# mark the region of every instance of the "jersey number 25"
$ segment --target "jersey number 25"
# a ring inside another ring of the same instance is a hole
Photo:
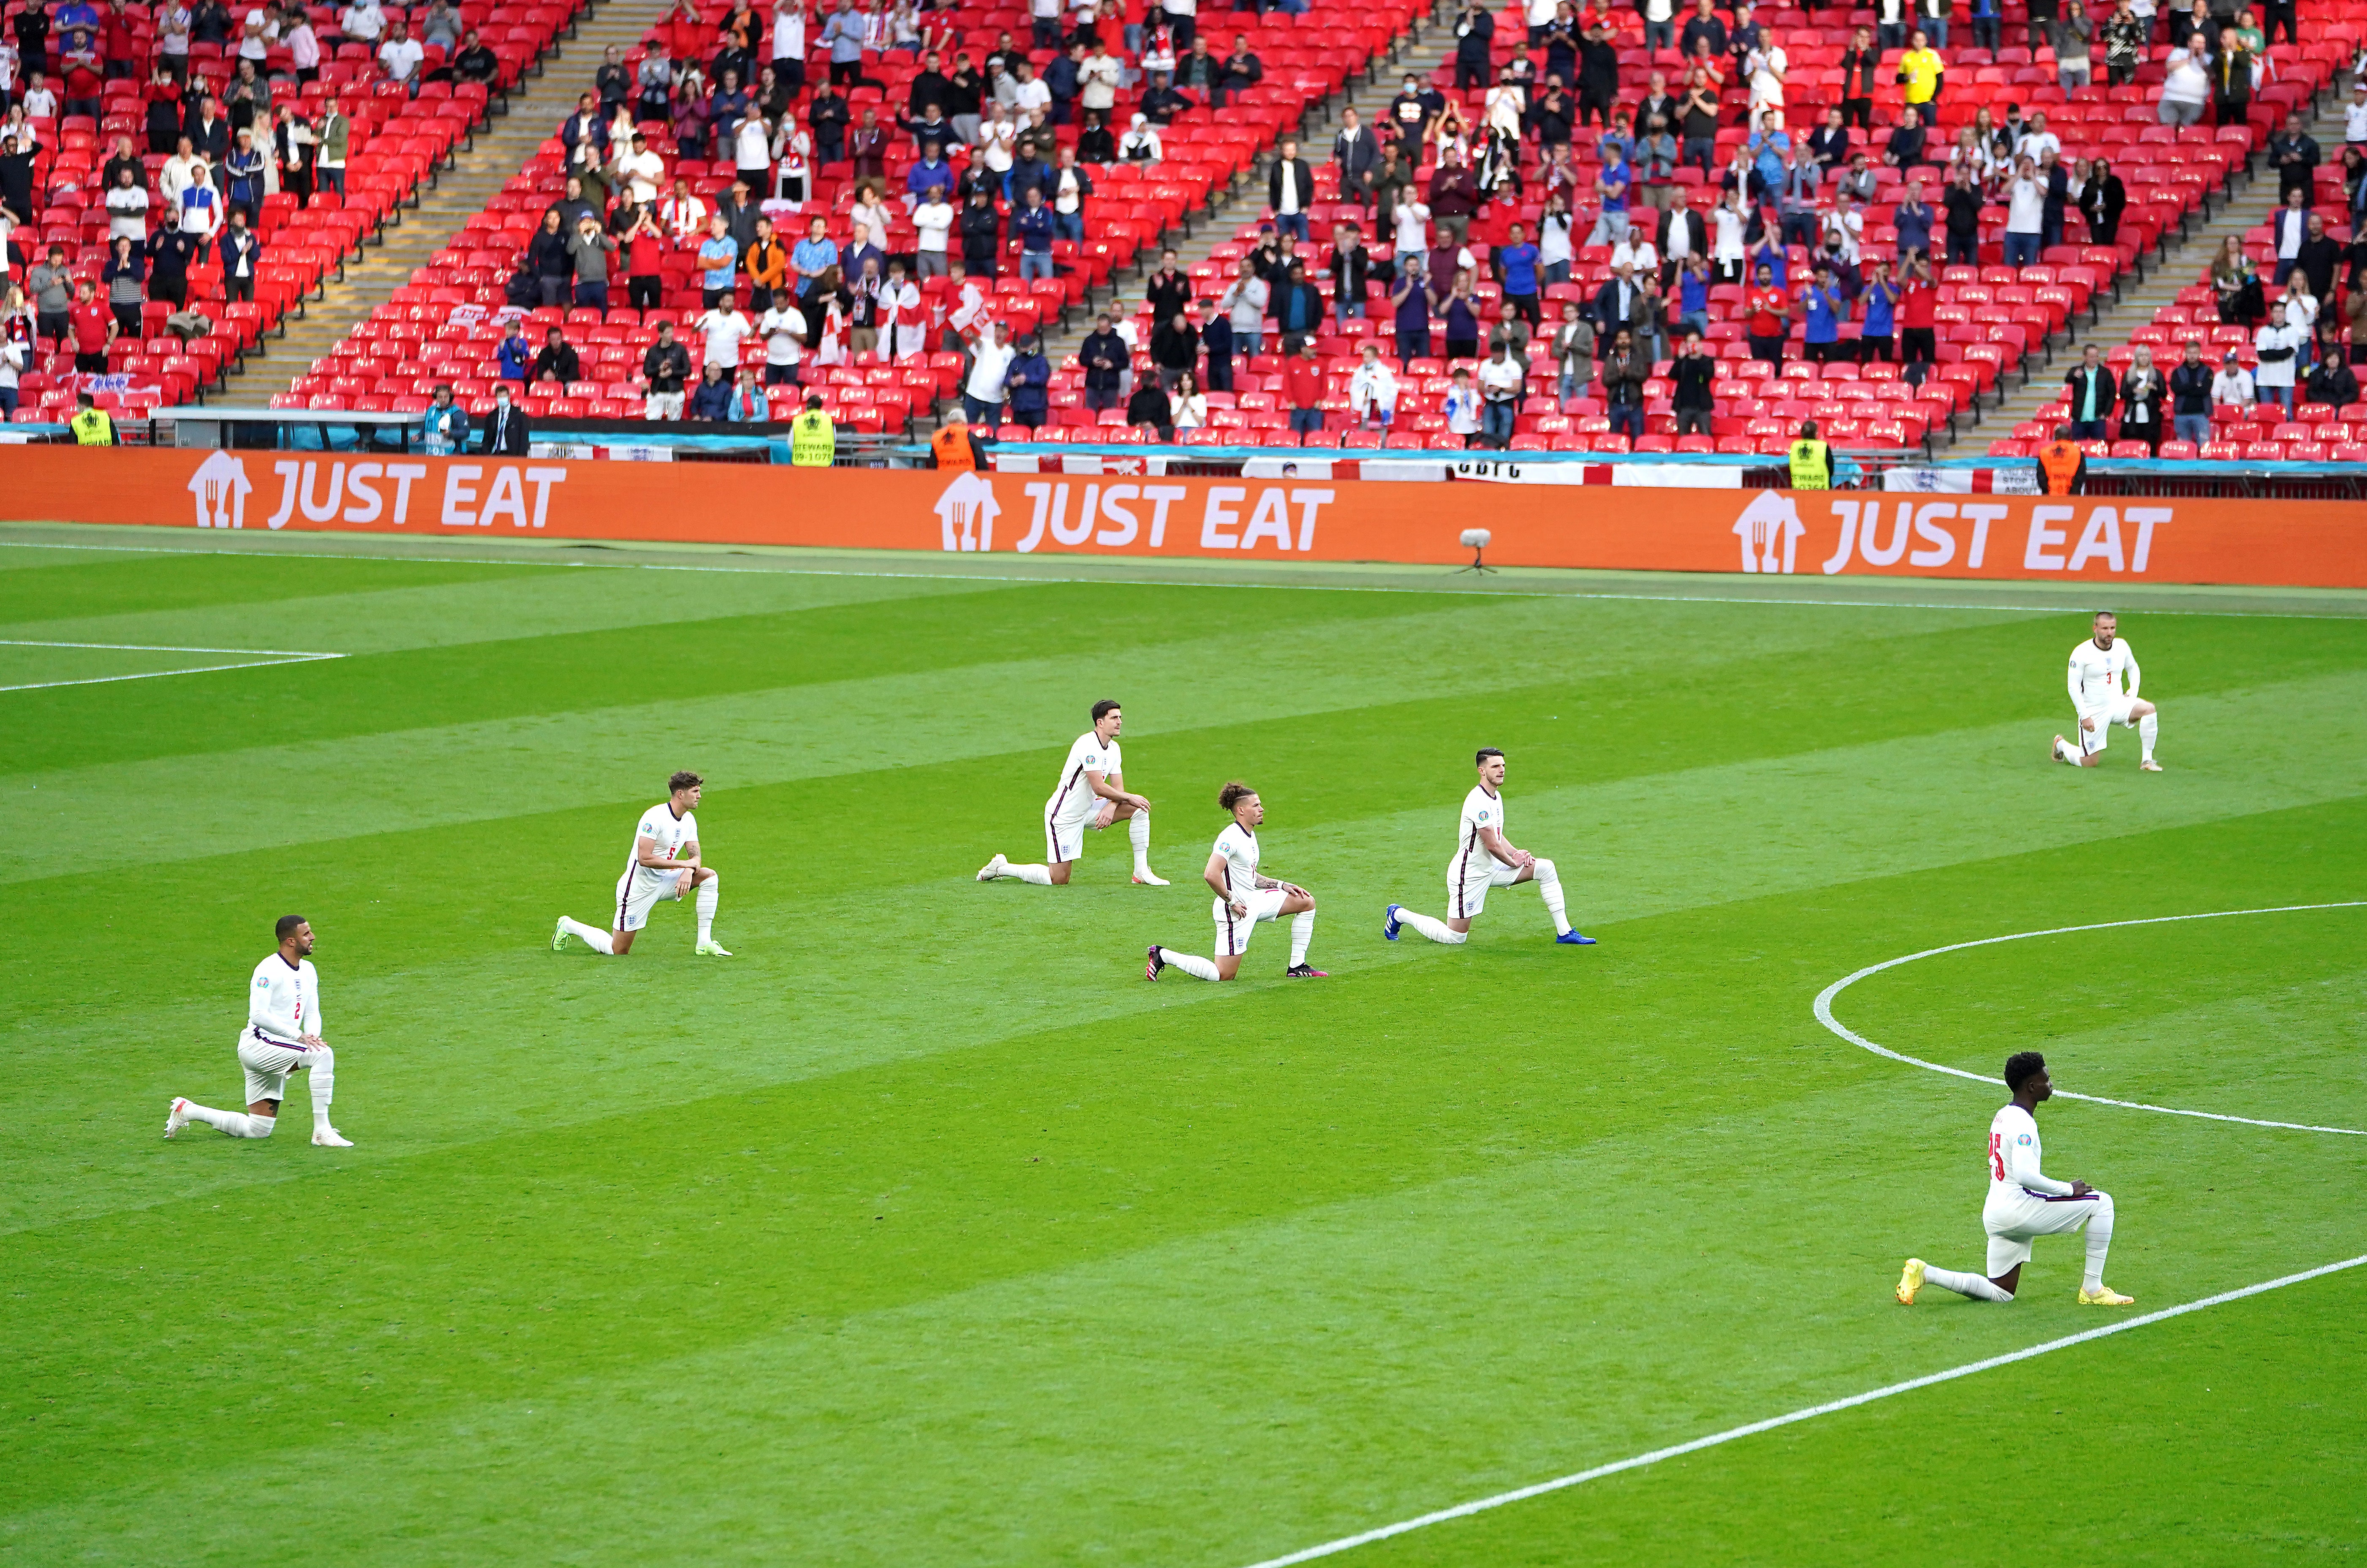
[[[1989,1142],[1989,1155],[1994,1180],[2002,1181],[2006,1179],[2002,1159],[2001,1148],[2002,1143],[2001,1134],[1992,1133]]]

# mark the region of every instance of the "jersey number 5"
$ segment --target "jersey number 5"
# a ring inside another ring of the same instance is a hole
[[[2006,1179],[2001,1154],[2002,1140],[2000,1134],[1993,1133],[1989,1141],[1989,1154],[1994,1180],[2002,1181]]]

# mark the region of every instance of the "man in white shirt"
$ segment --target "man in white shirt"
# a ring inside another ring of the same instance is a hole
[[[1853,266],[1861,262],[1863,218],[1847,191],[1836,191],[1834,206],[1824,215],[1821,226],[1824,238],[1829,241],[1839,239],[1837,255]]]
[[[2222,369],[2214,378],[2212,395],[2214,407],[2250,408],[2256,400],[2256,390],[2252,377],[2242,367],[2236,350],[2230,349],[2225,353]]]
[[[258,1139],[271,1137],[291,1072],[309,1071],[314,1125],[311,1141],[316,1146],[352,1147],[330,1122],[335,1055],[323,1040],[316,972],[309,957],[316,942],[306,919],[291,914],[277,921],[277,950],[255,969],[248,992],[249,1020],[237,1038],[237,1054],[246,1077],[246,1109],[243,1112],[217,1110],[177,1097],[171,1101],[164,1135],[170,1140],[191,1121],[205,1122],[230,1136]]]
[[[1480,749],[1474,757],[1478,782],[1466,797],[1459,824],[1457,847],[1447,866],[1449,917],[1443,920],[1391,904],[1387,907],[1383,930],[1385,940],[1397,941],[1402,928],[1409,928],[1436,942],[1459,946],[1466,942],[1473,919],[1482,912],[1489,888],[1535,881],[1556,928],[1557,945],[1593,945],[1595,940],[1575,931],[1567,918],[1565,898],[1554,863],[1513,846],[1504,835],[1504,805],[1501,790],[1507,768],[1503,752],[1492,747]]]
[[[770,386],[792,383],[797,380],[797,367],[802,358],[809,325],[803,311],[783,290],[773,308],[766,311],[757,324],[757,332],[764,339],[765,383]]]
[[[2110,611],[2097,613],[2092,623],[2093,635],[2071,650],[2067,684],[2078,719],[2077,745],[2056,734],[2051,750],[2052,760],[2081,766],[2097,766],[2107,745],[2107,730],[2113,723],[2138,729],[2142,750],[2140,769],[2148,772],[2162,772],[2154,756],[2158,724],[2156,705],[2140,698],[2141,671],[2129,644],[2116,639],[2116,616]],[[2126,671],[2125,691],[2122,684],[2122,672]]]
[[[1014,352],[1006,340],[1007,329],[1001,321],[991,321],[971,347],[972,364],[962,391],[966,415],[973,424],[996,424],[1005,396],[1005,378]]]
[[[2033,161],[2027,156],[2017,159],[2016,174],[2008,187],[2008,216],[2004,238],[2004,262],[2016,269],[2039,262],[2043,247],[2044,186],[2036,177]]]
[[[629,189],[636,203],[647,207],[655,204],[666,171],[663,157],[649,147],[646,135],[637,130],[627,145],[618,148],[612,166],[617,182]]]
[[[612,929],[603,931],[562,916],[558,919],[552,950],[564,951],[573,937],[603,955],[626,956],[657,900],[678,901],[696,891],[697,931],[696,955],[730,957],[713,939],[711,927],[719,900],[719,874],[702,863],[695,811],[703,793],[703,778],[685,770],[670,776],[668,799],[646,810],[639,823],[628,863],[617,886]]]
[[[2344,107],[2346,145],[2359,147],[2367,152],[2367,73],[2362,73],[2355,82],[2350,101]]]
[[[2257,330],[2255,346],[2258,367],[2253,377],[2258,400],[2278,402],[2290,418],[2293,412],[2299,352],[2307,344],[2307,334],[2303,329],[2288,324],[2285,303],[2281,299],[2271,307],[2268,322]]]
[[[757,330],[747,317],[737,310],[735,301],[728,296],[719,306],[705,312],[694,325],[702,336],[704,363],[719,365],[728,370],[736,370],[740,364],[742,344]]]
[[[2029,118],[2026,130],[2017,138],[2012,152],[2017,158],[2027,157],[2036,164],[2043,163],[2044,154],[2051,152],[2059,157],[2061,152],[2061,140],[2048,130],[2044,111],[2034,111]]]
[[[385,29],[385,17],[377,0],[357,0],[339,14],[339,32],[345,41],[375,46]]]
[[[696,248],[706,237],[710,210],[706,201],[692,191],[686,179],[678,178],[674,181],[672,194],[659,206],[658,221],[671,243],[677,248]]]
[[[388,81],[409,87],[415,96],[425,52],[421,45],[409,38],[406,24],[396,21],[391,28],[391,37],[379,47],[377,53]]]
[[[1124,789],[1122,754],[1118,739],[1123,725],[1122,708],[1116,701],[1105,698],[1091,705],[1092,728],[1073,742],[1044,809],[1046,863],[1015,864],[998,852],[977,875],[980,882],[1011,878],[1040,886],[1068,886],[1073,864],[1081,858],[1083,831],[1089,827],[1098,831],[1126,819],[1134,852],[1134,884],[1164,886],[1169,883],[1152,873],[1148,859],[1150,802]]]
[[[1235,780],[1221,788],[1217,802],[1233,818],[1217,838],[1204,870],[1204,880],[1214,894],[1215,953],[1214,960],[1153,944],[1146,952],[1145,979],[1156,982],[1167,967],[1174,967],[1202,981],[1223,982],[1234,979],[1257,924],[1291,916],[1291,953],[1285,977],[1297,979],[1328,977],[1306,963],[1315,920],[1315,898],[1304,888],[1263,875],[1260,869],[1262,849],[1256,833],[1265,818],[1261,798],[1252,788]]]
[[[956,217],[954,209],[944,198],[942,187],[932,187],[912,212],[915,236],[916,274],[923,278],[947,276],[949,269],[947,256],[948,236]]]
[[[1399,389],[1395,374],[1381,361],[1379,344],[1368,342],[1363,347],[1363,360],[1352,376],[1349,388],[1349,403],[1364,429],[1386,430],[1392,423]]]
[[[1526,367],[1512,355],[1510,339],[1498,339],[1491,357],[1482,361],[1477,376],[1482,399],[1482,436],[1485,444],[1500,449],[1507,448],[1514,432],[1526,375]]]
[[[2043,1173],[2040,1138],[2033,1110],[2054,1092],[2043,1055],[2021,1051],[2005,1063],[2005,1083],[2014,1098],[1992,1118],[1987,1157],[1989,1183],[1982,1217],[1988,1238],[1986,1274],[1939,1269],[1918,1258],[1908,1258],[1895,1293],[1900,1303],[1912,1305],[1926,1282],[1976,1300],[2010,1303],[2018,1291],[2022,1265],[2032,1257],[2033,1238],[2085,1229],[2086,1260],[2078,1304],[2114,1306],[2134,1305],[2134,1298],[2112,1291],[2101,1279],[2114,1227],[2112,1199],[2082,1181],[2062,1181]]]

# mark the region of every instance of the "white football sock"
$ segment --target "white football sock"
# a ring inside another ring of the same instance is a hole
[[[1397,919],[1401,925],[1415,931],[1433,942],[1447,944],[1462,944],[1467,940],[1467,933],[1455,931],[1439,919],[1401,908],[1398,912]]]
[[[1138,874],[1149,874],[1148,849],[1150,840],[1150,826],[1147,812],[1138,811],[1129,819],[1128,831],[1134,855],[1135,868]]]
[[[719,874],[710,876],[697,886],[696,897],[696,906],[698,942],[704,944],[711,942],[711,930],[719,899]]]
[[[1976,1273],[1949,1270],[1926,1266],[1925,1277],[1927,1282],[1971,1298],[2009,1303],[2014,1298],[1985,1277]]]
[[[1540,858],[1535,862],[1535,876],[1544,903],[1554,922],[1557,934],[1567,934],[1573,929],[1566,914],[1565,896],[1558,879],[1557,871],[1552,860]]]
[[[561,917],[560,926],[599,953],[613,955],[613,942],[609,932],[593,928],[571,918]]]
[[[2112,1201],[2108,1196],[2099,1195],[2095,1201],[2098,1206],[2086,1226],[2086,1256],[2083,1290],[2093,1292],[2103,1289],[2103,1274],[2113,1229],[2114,1213]]]
[[[2158,728],[2158,716],[2157,713],[2144,716],[2138,721],[2137,727],[2141,744],[2143,760],[2152,761]]]
[[[331,1129],[330,1106],[333,1100],[334,1057],[332,1048],[322,1046],[309,1049],[306,1054],[306,1067],[309,1075],[313,1120],[316,1132]]]
[[[1014,878],[1039,886],[1052,886],[1049,868],[1042,864],[1021,864],[1006,863],[1002,877]]]
[[[252,1117],[245,1112],[219,1110],[188,1102],[184,1107],[185,1114],[192,1120],[205,1122],[230,1136],[241,1138],[268,1136],[272,1128],[272,1118]],[[262,1123],[260,1131],[250,1130],[250,1122]]]
[[[1296,914],[1291,920],[1291,947],[1290,966],[1295,968],[1304,964],[1310,942],[1317,912],[1311,909]]]
[[[1217,968],[1211,960],[1161,947],[1159,951],[1162,962],[1197,978],[1213,982],[1220,979]]]

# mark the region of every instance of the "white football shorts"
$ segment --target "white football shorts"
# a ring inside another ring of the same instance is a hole
[[[1984,1206],[1983,1222],[1988,1234],[1988,1278],[1995,1279],[2031,1258],[2033,1237],[2066,1234],[2082,1228],[2097,1213],[2109,1213],[2112,1201],[2108,1195],[2097,1191],[2078,1199],[2047,1197],[2031,1194]]]
[[[1476,851],[1467,858],[1459,856],[1449,864],[1447,874],[1448,918],[1473,918],[1482,913],[1489,888],[1512,885],[1520,877],[1522,869],[1507,865],[1482,851]]]
[[[2108,744],[2108,731],[2112,725],[2134,728],[2132,710],[2135,699],[2120,695],[2097,709],[2078,716],[2082,719],[2092,717],[2097,721],[2094,730],[2081,728],[2077,733],[2083,754],[2093,754],[2102,751]]]
[[[679,869],[658,871],[636,864],[621,875],[617,889],[614,930],[631,933],[644,928],[654,902],[667,900],[678,901],[683,896],[678,889]]]
[[[284,1100],[288,1076],[306,1066],[308,1048],[267,1040],[250,1028],[240,1032],[236,1051],[245,1077],[247,1105],[263,1100]]]
[[[1274,888],[1249,891],[1239,898],[1249,911],[1245,917],[1234,914],[1229,903],[1223,898],[1212,899],[1212,913],[1216,927],[1216,956],[1237,956],[1245,953],[1256,923],[1276,919],[1288,895],[1284,889]]]

